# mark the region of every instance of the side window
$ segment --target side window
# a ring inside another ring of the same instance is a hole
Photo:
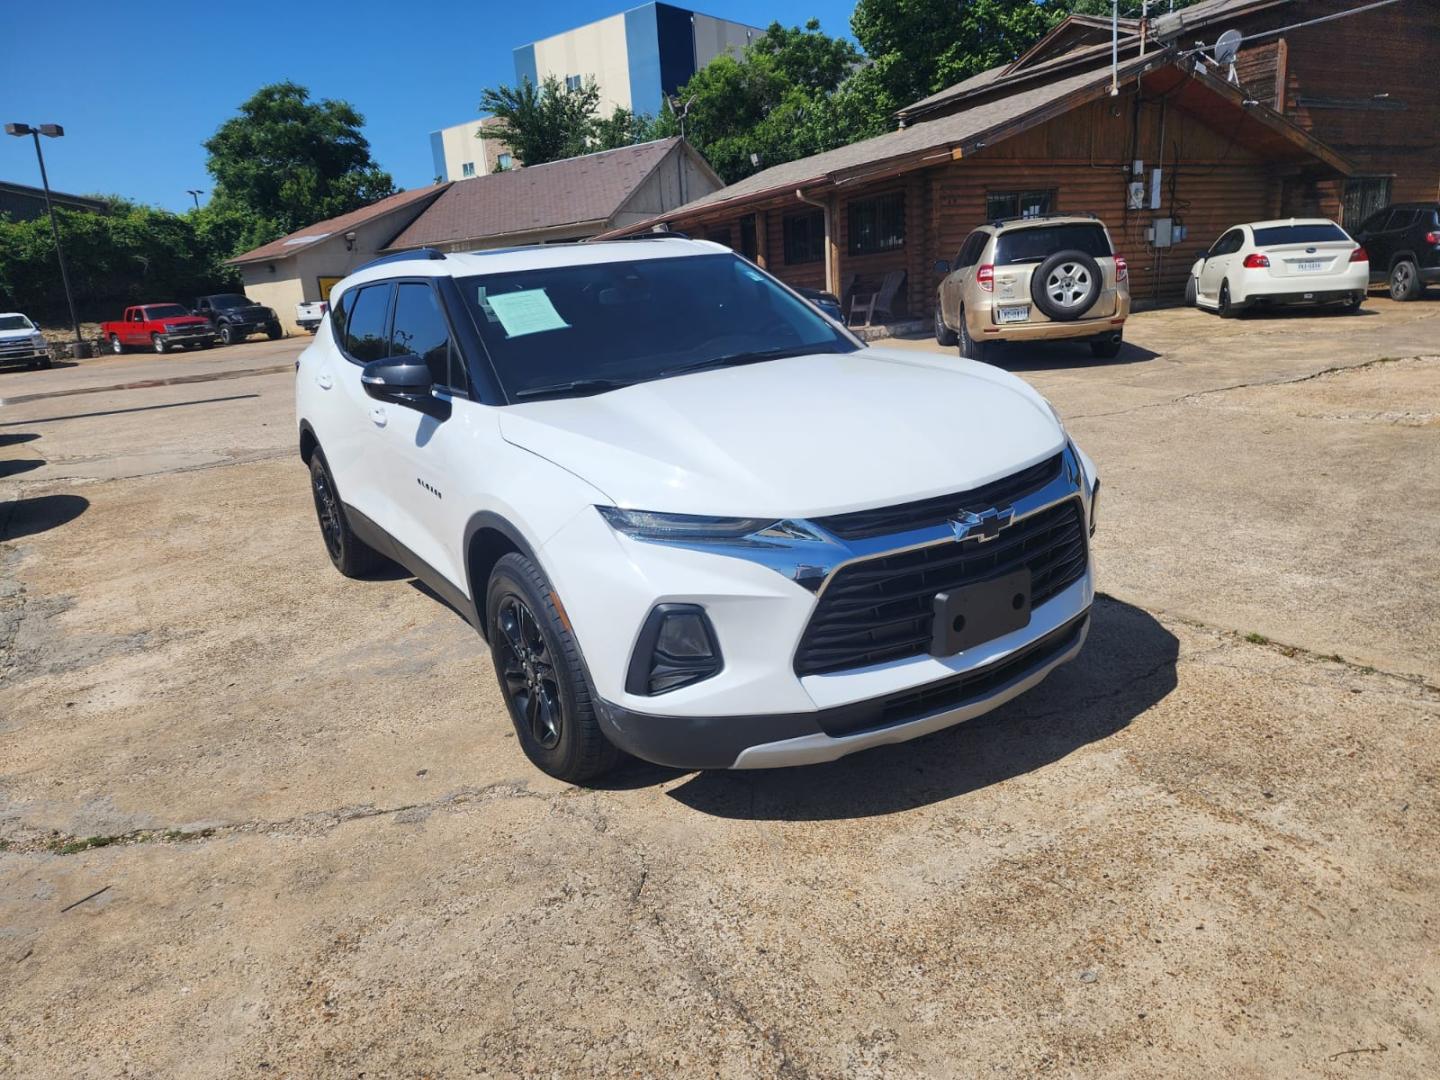
[[[1212,249],[1210,254],[1214,256],[1232,254],[1238,251],[1243,244],[1244,233],[1238,229],[1234,229],[1222,236]]]
[[[449,367],[451,349],[449,329],[434,289],[427,283],[404,282],[399,284],[389,351],[389,356],[412,356],[422,359],[430,368],[432,383],[441,386],[452,386]]]
[[[1415,211],[1411,209],[1396,209],[1391,211],[1389,218],[1385,225],[1385,231],[1399,231],[1408,228],[1415,218]]]
[[[345,353],[353,360],[362,364],[386,357],[388,349],[387,320],[394,287],[390,282],[362,287],[354,300],[347,322],[344,344]]]
[[[353,306],[358,290],[349,290],[341,296],[339,303],[331,308],[331,317],[332,329],[337,344],[344,348],[346,332],[350,310]]]

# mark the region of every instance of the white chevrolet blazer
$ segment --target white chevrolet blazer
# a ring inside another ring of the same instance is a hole
[[[765,272],[716,244],[661,237],[459,255],[423,251],[377,260],[338,283],[319,333],[297,362],[298,432],[326,550],[341,573],[361,577],[389,559],[400,563],[469,618],[491,646],[497,678],[524,752],[544,772],[574,782],[598,775],[627,754],[681,768],[756,768],[818,762],[922,735],[986,712],[1024,692],[1082,649],[1094,593],[1091,551],[1099,480],[1046,401],[1026,383],[998,369],[948,356],[868,347]]]

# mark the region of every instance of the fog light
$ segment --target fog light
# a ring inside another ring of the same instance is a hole
[[[722,670],[723,662],[713,630],[702,607],[691,604],[661,604],[652,609],[641,629],[627,674],[626,691],[631,694],[655,696],[708,678]]]

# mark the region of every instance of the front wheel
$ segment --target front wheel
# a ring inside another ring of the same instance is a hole
[[[283,335],[283,331],[278,322],[267,324],[266,332],[269,340],[279,340]]]
[[[1400,260],[1392,267],[1389,279],[1389,293],[1392,299],[1398,301],[1408,301],[1418,299],[1423,289],[1415,263],[1409,260]]]
[[[234,344],[238,340],[238,336],[230,325],[221,325],[219,333],[221,342],[227,346]]]
[[[112,334],[109,338],[108,344],[111,352],[116,355],[124,354],[124,346],[118,336]]]
[[[152,347],[154,352],[158,354],[163,354],[167,352],[169,347],[165,340],[158,334],[152,334]]]
[[[968,329],[968,321],[963,308],[960,314],[959,347],[962,356],[977,362],[985,362],[988,352],[988,343],[973,339]]]
[[[575,784],[595,777],[614,767],[623,756],[602,732],[576,642],[558,613],[555,593],[537,566],[524,555],[514,551],[499,559],[487,585],[485,614],[496,675],[523,752],[537,768],[558,779]]]
[[[936,304],[934,316],[934,332],[937,343],[943,347],[953,347],[957,345],[958,339],[957,334],[945,324],[939,304]]]
[[[1186,306],[1193,307],[1197,306],[1197,302],[1198,286],[1195,278],[1192,274],[1187,280],[1184,292],[1184,302]]]

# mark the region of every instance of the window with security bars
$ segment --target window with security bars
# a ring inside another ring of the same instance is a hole
[[[998,192],[989,192],[986,196],[985,221],[993,221],[1004,218],[1032,217],[1052,213],[1056,202],[1056,194],[1053,190],[1042,190]]]
[[[851,202],[848,211],[848,250],[851,255],[865,255],[897,249],[905,244],[905,208],[903,191]]]
[[[1346,230],[1353,233],[1374,213],[1388,205],[1391,200],[1391,177],[1360,177],[1347,180],[1343,197],[1343,224]]]
[[[784,262],[788,265],[818,262],[824,259],[825,227],[823,211],[816,211],[786,216],[783,221],[784,245]]]

